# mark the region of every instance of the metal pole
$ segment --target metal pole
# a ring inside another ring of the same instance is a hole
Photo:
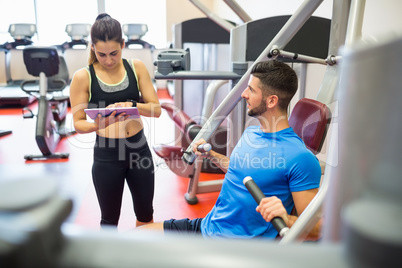
[[[208,8],[199,1],[197,0],[188,0],[191,2],[202,12],[209,18],[220,26],[224,29],[230,32],[232,28],[236,27],[227,21],[221,18],[209,10],[208,9]]]
[[[252,21],[252,19],[238,4],[235,0],[224,0],[224,1],[236,14],[240,19],[244,22]]]

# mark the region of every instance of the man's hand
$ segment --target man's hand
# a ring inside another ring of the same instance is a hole
[[[192,144],[192,149],[194,153],[198,156],[203,156],[205,157],[209,155],[209,152],[201,152],[198,150],[198,146],[203,145],[201,144],[206,144],[206,141],[205,140],[201,138],[201,139],[197,141]]]
[[[289,227],[289,220],[287,212],[282,203],[280,199],[275,196],[271,197],[269,197],[263,198],[258,206],[257,205],[256,211],[261,214],[264,219],[268,222],[269,222],[275,217],[280,217],[284,220],[285,224]]]

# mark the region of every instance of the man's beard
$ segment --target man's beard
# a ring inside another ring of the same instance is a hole
[[[248,111],[248,115],[252,117],[257,117],[261,115],[265,112],[267,111],[266,103],[265,101],[261,101],[260,105],[258,107],[251,109]]]

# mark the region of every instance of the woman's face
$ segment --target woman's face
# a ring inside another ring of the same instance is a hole
[[[119,42],[113,41],[108,41],[104,42],[102,41],[98,41],[97,43],[92,45],[92,50],[93,50],[95,54],[97,59],[102,66],[107,69],[112,69],[117,66],[118,63],[120,63],[122,51],[122,46]]]

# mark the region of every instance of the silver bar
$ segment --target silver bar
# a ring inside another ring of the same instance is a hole
[[[333,10],[331,24],[331,30],[329,44],[329,48],[328,55],[338,55],[338,51],[341,46],[345,44],[345,40],[346,32],[348,25],[348,15],[350,12],[350,0],[338,0],[333,2]],[[336,64],[332,66],[327,66],[323,81],[321,85],[318,93],[316,99],[317,100],[329,106],[329,105],[335,101],[336,95],[335,93],[337,88],[339,73],[338,69],[339,65]]]
[[[46,97],[48,89],[48,79],[45,74],[44,72],[40,72],[39,77],[40,77],[39,81],[39,85],[40,95],[42,97]]]
[[[224,0],[224,1],[236,14],[240,19],[244,22],[252,21],[252,19],[240,6],[236,1],[232,0]]]
[[[303,55],[291,52],[289,52],[282,50],[278,50],[279,52],[280,53],[276,56],[282,56],[286,58],[295,59],[305,62],[312,63],[316,63],[320,64],[327,65],[327,63],[325,59],[322,59],[314,57]]]
[[[365,4],[365,0],[352,0],[349,17],[348,26],[346,36],[345,46],[348,46],[356,42],[356,41],[361,39],[362,33],[362,31],[361,33],[363,21]]]
[[[158,72],[155,73],[155,79],[159,79],[160,80],[164,79],[169,80],[228,80],[239,79],[240,77],[241,76],[233,72],[225,71],[176,71],[178,72],[173,72],[166,75],[161,74]]]
[[[224,84],[228,83],[228,80],[216,80],[211,82],[208,86],[206,90],[205,96],[204,103],[201,115],[201,120],[200,124],[203,125],[207,119],[208,118],[210,117],[213,111],[213,107],[215,98],[217,92]]]
[[[197,0],[188,0],[191,2],[202,12],[209,18],[216,23],[229,32],[231,31],[231,29],[235,27],[234,25],[223,19],[218,16],[209,10],[208,9],[208,8],[199,1]]]

